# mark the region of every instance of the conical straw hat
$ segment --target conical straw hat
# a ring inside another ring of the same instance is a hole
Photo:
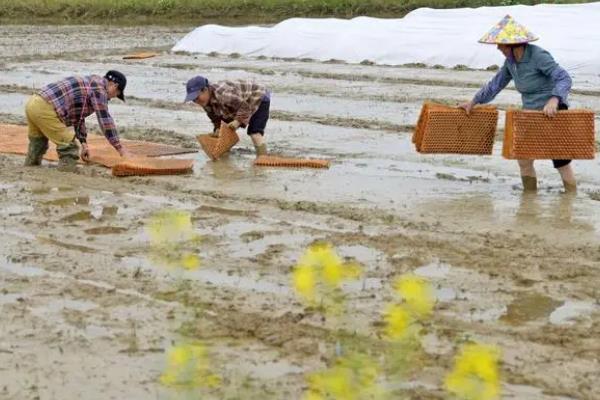
[[[510,15],[506,15],[506,16],[478,41],[481,43],[492,44],[522,44],[531,42],[539,39],[536,35],[531,32],[525,27],[514,20]]]

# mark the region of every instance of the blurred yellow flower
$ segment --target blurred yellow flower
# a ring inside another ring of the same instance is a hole
[[[500,355],[500,351],[497,347],[493,346],[477,344],[469,344],[464,346],[455,361],[455,365],[453,370],[446,378],[445,382],[447,390],[452,393],[458,398],[462,400],[494,400],[499,398],[500,394],[500,382],[498,366]]]
[[[219,386],[221,382],[221,378],[210,371],[210,364],[207,351],[203,345],[197,344],[187,344],[183,345],[175,346],[168,351],[167,358],[167,366],[164,373],[160,376],[160,382],[166,386],[181,388],[208,387],[213,388]]]
[[[382,392],[377,384],[377,380],[379,375],[379,369],[377,365],[373,360],[366,356],[358,354],[354,354],[337,360],[336,364],[327,370],[313,374],[308,377],[309,389],[305,395],[303,400],[320,400],[324,399],[343,400],[351,400],[376,399],[380,397]]]
[[[361,268],[356,264],[348,263],[344,263],[331,245],[327,243],[318,243],[310,246],[302,256],[294,269],[293,276],[294,287],[299,294],[307,300],[313,302],[315,299],[318,286],[322,284],[330,290],[334,290],[338,289],[342,282],[349,279],[354,279],[360,276],[361,272]]]
[[[194,254],[190,253],[183,255],[180,261],[181,266],[185,269],[188,270],[194,270],[199,268],[200,264],[200,260],[198,256]]]
[[[156,213],[149,219],[146,229],[151,245],[151,258],[157,263],[169,268],[177,269],[194,270],[200,267],[200,261],[199,257],[189,250],[196,247],[199,242],[200,236],[195,233],[189,212],[176,210],[164,210]]]
[[[406,338],[410,330],[412,323],[414,322],[410,312],[407,311],[404,305],[389,305],[384,315],[385,327],[385,335],[392,340],[398,340]]]
[[[147,231],[152,243],[155,244],[160,244],[164,242],[175,242],[185,240],[191,240],[194,235],[190,212],[175,210],[163,210],[153,215],[148,224]]]
[[[311,302],[314,301],[315,297],[316,282],[314,269],[308,265],[299,265],[294,269],[293,276],[293,281],[295,289],[304,299]]]
[[[405,275],[398,278],[394,285],[397,292],[404,300],[408,309],[418,318],[422,318],[430,316],[433,310],[435,303],[435,297],[433,289],[427,280],[413,275]]]

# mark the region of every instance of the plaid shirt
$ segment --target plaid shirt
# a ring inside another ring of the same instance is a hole
[[[68,126],[73,126],[78,140],[82,143],[86,143],[87,131],[85,123],[85,118],[93,113],[96,113],[100,127],[107,139],[115,149],[120,150],[121,145],[114,121],[108,111],[107,80],[100,76],[93,75],[82,77],[70,77],[43,87],[38,94],[48,102],[52,104],[59,118]]]
[[[269,92],[265,87],[250,80],[239,80],[237,81],[222,81],[209,85],[211,96],[208,106],[203,107],[209,117],[213,123],[215,129],[219,129],[222,120],[228,123],[236,119],[243,127],[247,126],[251,117],[258,109],[262,101],[269,99]]]

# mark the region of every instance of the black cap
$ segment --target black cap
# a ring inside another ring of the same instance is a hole
[[[123,101],[125,101],[124,94],[124,92],[127,82],[125,75],[118,71],[114,70],[110,70],[106,73],[105,78],[108,80],[117,84],[120,91],[120,93],[117,97]]]

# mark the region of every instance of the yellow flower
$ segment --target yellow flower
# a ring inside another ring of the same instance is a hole
[[[188,212],[175,210],[165,210],[157,213],[152,216],[147,227],[147,231],[152,243],[155,245],[159,245],[165,242],[175,242],[185,240],[191,240],[194,236],[190,213]]]
[[[168,354],[169,365],[177,368],[187,364],[190,358],[190,354],[187,348],[182,346],[178,346],[171,349]]]
[[[413,275],[403,275],[395,283],[395,288],[405,302],[407,307],[416,317],[423,318],[428,316],[432,313],[435,303],[435,298],[433,290],[427,280]]]
[[[168,351],[167,358],[167,366],[165,371],[160,378],[160,382],[164,385],[174,387],[192,388],[195,387],[217,387],[221,382],[221,378],[210,372],[209,360],[206,348],[202,345],[198,344],[190,345],[185,344],[173,347]]]
[[[327,284],[334,287],[339,285],[343,279],[344,275],[343,274],[343,268],[342,264],[336,263],[328,263],[323,265],[322,273],[323,277],[323,281]]]
[[[303,400],[325,400],[325,397],[317,393],[310,391],[304,395]]]
[[[331,286],[337,286],[343,280],[343,265],[342,261],[330,244],[321,243],[310,246],[300,260],[298,265],[304,265],[309,266],[321,272],[322,276],[324,282]]]
[[[200,261],[199,257],[194,254],[188,253],[188,254],[183,255],[180,261],[182,267],[187,270],[193,270],[198,269],[200,265]]]
[[[462,400],[491,400],[498,399],[500,395],[500,383],[498,367],[500,352],[497,347],[477,344],[470,344],[463,347],[456,359],[454,369],[446,378],[445,382],[447,390]]]
[[[397,340],[405,338],[409,332],[409,328],[413,322],[411,315],[403,305],[390,305],[384,314],[385,328],[385,333],[388,338],[392,340]]]
[[[318,299],[327,312],[335,313],[339,311],[339,306],[343,303],[344,297],[340,289],[342,282],[349,279],[353,279],[360,276],[361,270],[357,264],[344,263],[329,243],[318,243],[310,246],[303,254],[293,271],[293,283],[295,288],[299,295],[303,297],[306,302],[315,303]]]
[[[323,399],[346,400],[351,400],[374,399],[380,397],[381,391],[376,382],[379,374],[379,370],[375,362],[368,357],[358,354],[339,359],[334,366],[324,371],[308,376],[309,390],[305,395],[304,400],[319,400]]]
[[[316,282],[314,270],[312,266],[308,265],[299,265],[294,269],[293,276],[293,280],[294,286],[296,291],[308,301],[313,301],[315,297],[315,292]]]
[[[204,378],[205,385],[210,388],[216,388],[220,386],[222,382],[222,381],[221,377],[217,375],[212,374],[205,377]]]

